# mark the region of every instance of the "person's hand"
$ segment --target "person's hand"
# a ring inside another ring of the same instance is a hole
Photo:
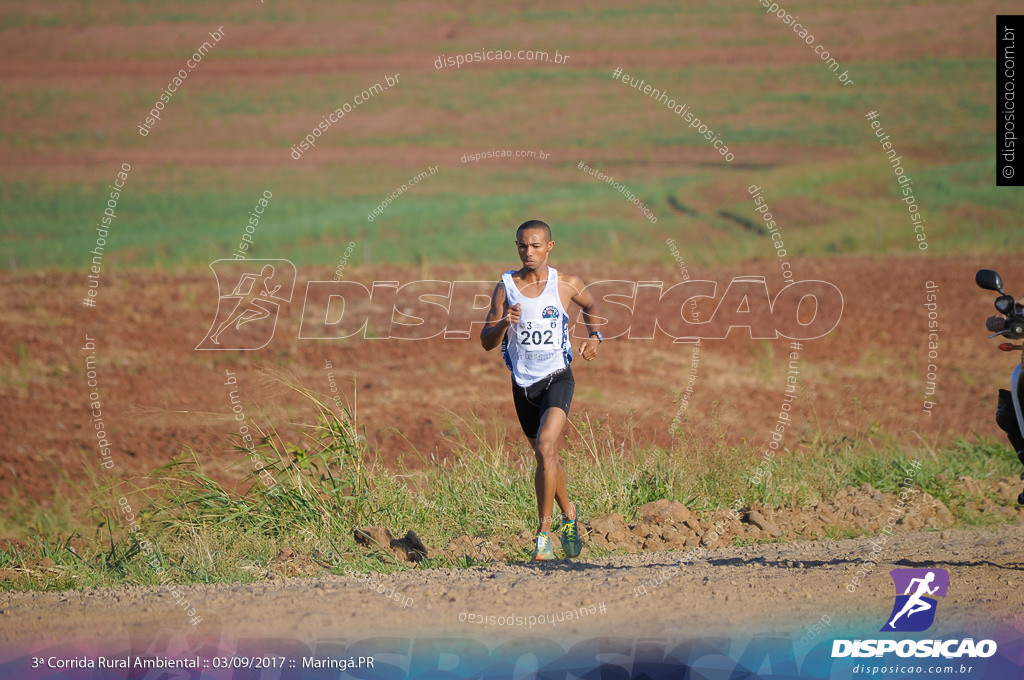
[[[517,325],[521,317],[521,303],[517,303],[508,307],[505,318],[509,325]]]
[[[592,361],[597,355],[597,348],[600,342],[595,335],[580,343],[579,354],[587,361]]]
[[[1004,317],[997,315],[993,315],[986,320],[986,327],[988,331],[995,333],[1005,330],[1006,319]]]

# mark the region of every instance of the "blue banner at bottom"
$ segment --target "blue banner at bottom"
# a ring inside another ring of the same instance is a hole
[[[950,635],[940,638],[883,636],[873,639],[852,639],[830,636],[810,641],[777,636],[705,637],[682,641],[604,637],[568,642],[537,636],[488,641],[466,637],[376,637],[361,639],[303,641],[281,638],[204,641],[172,636],[136,649],[90,649],[64,644],[30,650],[5,649],[0,657],[0,678],[87,680],[131,678],[148,679],[166,678],[275,679],[352,678],[370,680],[543,678],[547,680],[661,678],[783,679],[912,678],[981,678],[1002,679],[1023,677],[1024,635],[1011,628],[1004,628],[990,638]]]

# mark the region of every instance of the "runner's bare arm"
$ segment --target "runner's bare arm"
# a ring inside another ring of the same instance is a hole
[[[588,336],[599,330],[598,321],[605,321],[596,314],[598,309],[597,300],[585,286],[581,278],[573,275],[566,275],[564,281],[573,288],[574,293],[571,300],[581,308],[584,322],[587,328]],[[579,349],[579,353],[585,360],[590,361],[596,358],[598,346],[601,340],[594,336],[582,342]]]
[[[481,343],[484,349],[489,351],[500,345],[502,337],[509,326],[519,322],[522,307],[518,304],[509,308],[503,282],[498,282],[492,296],[491,303],[480,337]]]

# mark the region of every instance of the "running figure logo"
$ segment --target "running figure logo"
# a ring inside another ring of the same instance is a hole
[[[217,279],[219,296],[217,311],[209,331],[196,350],[256,350],[266,346],[274,336],[281,304],[290,302],[296,277],[296,269],[289,260],[250,260],[222,259],[209,264]],[[230,293],[223,292],[230,289]]]
[[[935,597],[946,597],[949,581],[949,574],[944,569],[935,568],[931,569],[895,569],[890,572],[896,589],[895,603],[889,619],[881,631],[920,632],[929,628],[934,621],[937,604]]]

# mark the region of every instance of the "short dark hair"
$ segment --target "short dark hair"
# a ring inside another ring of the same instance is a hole
[[[528,220],[519,226],[516,233],[517,239],[524,230],[533,229],[540,229],[544,231],[547,241],[551,241],[551,230],[548,224],[539,220]]]

